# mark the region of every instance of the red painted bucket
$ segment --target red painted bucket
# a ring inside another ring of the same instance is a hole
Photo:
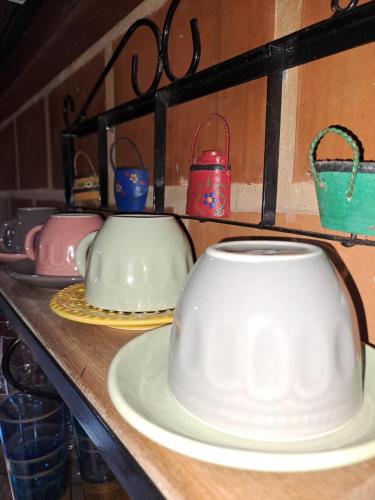
[[[230,135],[228,125],[224,117],[216,113],[208,115],[199,126],[194,135],[191,153],[191,161],[187,194],[187,199],[186,214],[194,216],[212,218],[221,218],[228,217],[230,213],[230,196],[231,168],[229,164],[229,155]],[[202,128],[210,121],[215,119],[220,120],[224,127],[225,131],[225,151],[224,155],[220,150],[204,150],[196,160],[194,157],[195,146],[198,135]]]

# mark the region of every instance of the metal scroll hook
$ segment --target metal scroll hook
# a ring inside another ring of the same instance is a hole
[[[181,0],[173,0],[168,11],[163,29],[162,48],[161,54],[165,73],[171,82],[175,81],[177,78],[170,69],[168,54],[168,43],[171,24],[175,12]],[[190,19],[190,24],[193,47],[193,54],[191,63],[187,71],[184,76],[188,76],[194,74],[199,64],[201,53],[201,44],[198,26],[198,22],[196,18]]]
[[[75,112],[75,105],[73,97],[69,94],[64,97],[63,106],[63,116],[65,124],[68,128],[70,126],[69,117],[69,113],[74,112]]]
[[[340,0],[331,0],[331,8],[333,12],[333,15],[347,11],[353,8],[358,4],[358,0],[350,0],[345,7],[341,7],[340,4]]]
[[[157,26],[151,20],[145,19],[140,19],[132,24],[121,39],[108,62],[88,95],[84,103],[73,124],[74,125],[78,124],[81,119],[86,115],[87,110],[109,72],[118,58],[120,54],[132,35],[139,27],[144,26],[150,27],[156,38],[158,51],[158,63],[153,81],[146,93],[156,89],[162,75],[161,48],[161,35]],[[143,95],[137,83],[137,70],[138,60],[137,56],[133,56],[132,63],[132,83],[133,89],[138,96]]]
[[[156,89],[160,81],[163,69],[163,64],[161,59],[162,41],[161,33],[155,23],[147,19],[143,19],[133,25],[133,29],[131,33],[129,28],[129,37],[138,27],[143,26],[149,27],[153,33],[156,42],[157,48],[157,53],[158,61],[153,80],[147,92],[151,91]],[[138,55],[132,55],[132,65],[131,76],[132,86],[134,91],[138,96],[142,96],[143,94],[138,85],[138,80],[137,76],[138,70]]]

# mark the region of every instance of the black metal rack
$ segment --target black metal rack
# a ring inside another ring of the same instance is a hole
[[[154,22],[148,19],[137,20],[126,32],[71,125],[62,132],[62,142],[67,206],[71,208],[71,194],[73,175],[74,139],[96,132],[98,136],[98,159],[102,209],[108,209],[107,138],[107,131],[112,126],[154,113],[154,187],[153,210],[157,213],[164,213],[165,187],[166,120],[168,108],[263,77],[267,77],[267,85],[264,164],[261,219],[258,225],[225,219],[207,219],[178,214],[180,218],[192,218],[197,220],[284,232],[341,242],[344,246],[362,245],[375,246],[375,241],[355,235],[345,236],[275,226],[277,191],[283,75],[285,70],[375,41],[375,0],[357,7],[358,0],[352,0],[341,8],[339,0],[331,0],[333,16],[325,20],[246,52],[198,72],[201,48],[197,19],[190,20],[193,46],[192,62],[184,77],[176,79],[169,66],[168,53],[169,29],[180,0],[172,0],[166,18],[162,32]],[[138,97],[91,118],[86,118],[86,111],[120,53],[132,35],[141,26],[149,27],[154,36],[158,53],[158,59],[152,84],[145,94],[140,91],[137,81],[138,58],[135,54],[132,59],[132,86]],[[67,126],[69,110],[73,111],[74,106],[69,95],[64,101],[64,115]],[[171,83],[163,88],[158,88],[163,69]]]

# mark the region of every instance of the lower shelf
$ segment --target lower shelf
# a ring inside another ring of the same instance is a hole
[[[50,355],[35,337],[27,325],[2,295],[0,295],[0,309],[11,323],[18,336],[23,340],[35,354],[41,366],[62,398],[94,444],[99,450],[103,458],[127,493],[132,499],[147,500],[159,499],[164,498],[159,491],[128,451],[103,421],[95,409],[61,369]]]

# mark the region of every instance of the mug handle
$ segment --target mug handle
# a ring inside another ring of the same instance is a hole
[[[87,252],[98,231],[93,231],[85,236],[79,243],[76,250],[76,257],[75,255],[76,266],[80,274],[85,278],[86,266],[87,256]]]
[[[38,225],[34,227],[27,233],[27,234],[25,238],[25,250],[27,255],[30,259],[34,261],[36,260],[35,243],[35,237],[37,233],[41,231],[44,226],[45,225]]]
[[[22,339],[16,337],[9,345],[3,355],[1,365],[1,370],[4,376],[8,383],[9,383],[19,391],[23,393],[28,393],[38,397],[45,397],[49,399],[61,400],[60,396],[56,392],[40,390],[34,387],[29,387],[18,381],[14,377],[11,371],[10,367],[10,363],[11,357],[14,351],[19,344],[23,343]]]
[[[10,251],[10,249],[6,244],[6,243],[9,239],[9,234],[13,226],[17,224],[18,220],[14,219],[13,220],[5,221],[0,230],[0,247],[1,251],[8,252]]]

